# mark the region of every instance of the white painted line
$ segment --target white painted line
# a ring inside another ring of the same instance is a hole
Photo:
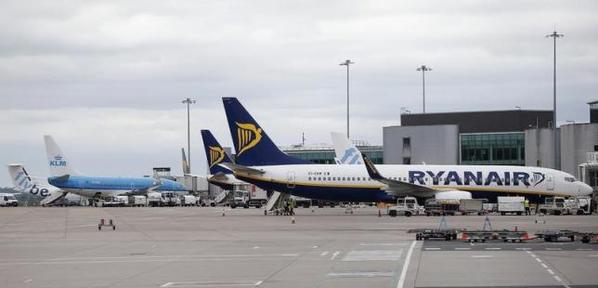
[[[501,250],[502,248],[495,247],[491,247],[489,248],[485,248],[485,250]]]
[[[320,246],[315,245],[311,247],[314,249],[315,249],[319,247]]]
[[[360,243],[360,246],[405,246],[408,244],[404,243]]]
[[[327,251],[325,251],[321,253],[320,256],[325,256],[330,252]]]
[[[255,286],[258,286],[262,284],[263,282],[264,281],[259,281],[255,283]]]
[[[459,247],[455,248],[455,250],[471,250],[471,248],[466,248]]]
[[[160,286],[161,287],[163,288],[168,287],[220,287],[243,286],[254,286],[252,287],[258,286],[262,284],[262,280],[257,282],[244,282],[246,283],[238,282],[233,282],[229,283],[221,282],[168,282]]]
[[[32,279],[28,279],[23,282],[25,283],[29,283],[33,281]]]
[[[526,251],[526,253],[531,254],[533,253],[530,251]]]
[[[361,278],[385,277],[391,277],[395,274],[392,272],[352,272],[336,273],[332,272],[327,274],[328,277],[341,277],[356,278],[360,277]]]
[[[548,266],[546,264],[542,263],[541,266],[542,264],[543,268],[548,269]]]
[[[429,248],[425,248],[425,250],[441,250],[441,248],[433,247],[427,247]]]
[[[334,260],[340,253],[340,251],[335,251],[332,255],[330,259],[330,260]]]
[[[554,273],[551,269],[547,269],[548,272],[552,275],[554,275]]]
[[[473,255],[470,257],[475,258],[491,258],[495,256],[491,255]]]
[[[403,249],[398,250],[353,250],[346,253],[342,260],[343,261],[351,262],[360,261],[398,261],[401,257]]]
[[[410,259],[412,255],[413,250],[417,242],[418,241],[413,241],[409,249],[405,259],[404,265],[403,265],[399,280],[396,287],[399,288],[403,288],[409,264],[410,264]]]
[[[282,256],[287,257],[296,257],[300,255],[296,253],[291,253],[289,254],[281,254]]]
[[[552,251],[560,251],[563,249],[561,248],[545,248],[545,250]]]
[[[562,282],[562,279],[558,276],[554,275],[556,276],[553,276],[557,281]]]
[[[257,246],[254,246],[253,249],[259,249],[261,247]]]
[[[532,253],[533,254],[529,254],[534,258],[538,258],[537,257],[536,255]]]
[[[542,260],[538,258],[535,258],[537,262],[542,263]]]
[[[588,249],[582,248],[584,249],[579,248],[575,250],[580,251],[593,251],[593,249]]]
[[[528,253],[532,253],[527,250],[531,250],[531,248],[524,247],[522,248],[516,248],[516,250],[527,251]]]

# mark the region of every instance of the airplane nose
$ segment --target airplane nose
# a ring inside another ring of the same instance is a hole
[[[580,183],[582,184],[582,188],[581,186],[580,191],[582,194],[583,195],[589,195],[593,193],[593,188],[590,186],[584,183]]]

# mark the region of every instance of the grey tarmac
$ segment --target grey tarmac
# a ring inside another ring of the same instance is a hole
[[[439,217],[379,217],[376,207],[359,208],[352,214],[345,214],[344,208],[297,208],[294,225],[289,216],[264,216],[261,209],[232,209],[224,208],[184,207],[162,208],[105,208],[75,207],[63,208],[20,207],[0,209],[0,287],[524,287],[598,287],[598,245],[575,243],[467,243],[455,241],[414,241],[415,235],[407,233],[409,229],[438,227]],[[490,216],[494,229],[518,229],[532,232],[553,229],[567,229],[598,232],[598,215],[588,216],[546,216],[543,224],[534,223],[535,216]],[[475,216],[456,216],[446,218],[450,227],[481,230],[485,217]],[[113,219],[117,230],[97,230],[99,219]]]

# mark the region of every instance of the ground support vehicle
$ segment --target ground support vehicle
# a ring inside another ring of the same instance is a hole
[[[537,209],[539,213],[550,215],[587,215],[591,214],[591,197],[573,197],[567,199],[563,197],[547,197],[544,204],[540,204]]]
[[[501,215],[505,215],[510,213],[518,215],[522,215],[525,211],[524,203],[525,199],[524,197],[502,197],[497,197],[498,203],[498,211]]]
[[[448,199],[428,199],[425,203],[425,214],[428,216],[436,216],[455,215],[459,211],[460,203],[458,200]]]
[[[444,241],[456,240],[458,235],[459,231],[454,229],[423,229],[416,232],[416,240],[446,240]]]
[[[116,228],[116,227],[112,219],[109,219],[108,223],[105,222],[105,219],[100,219],[100,221],[98,225],[98,230],[101,230],[103,226],[104,227],[109,226],[107,227],[112,227],[112,230],[115,230]]]
[[[142,207],[147,206],[147,197],[142,195],[135,195],[129,197],[129,205],[133,207]]]
[[[9,193],[0,193],[0,206],[8,207],[10,206],[14,207],[18,206],[18,201],[14,195],[15,194]]]
[[[583,232],[578,234],[580,236],[582,244],[583,243],[598,243],[598,233],[590,232]]]
[[[543,239],[547,242],[557,242],[561,241],[565,239],[571,242],[575,241],[575,235],[579,233],[571,230],[547,230],[549,231],[545,231],[537,233],[536,234],[537,237]]]
[[[397,205],[390,207],[388,212],[389,216],[394,217],[399,216],[403,216],[409,217],[413,215],[425,215],[425,209],[417,203],[417,199],[413,197],[402,197],[397,199]]]
[[[461,199],[460,202],[459,210],[463,215],[467,215],[472,214],[481,215],[485,214],[485,209],[484,211],[483,205],[484,201],[481,199]]]

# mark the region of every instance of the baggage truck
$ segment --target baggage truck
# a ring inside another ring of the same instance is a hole
[[[129,197],[129,205],[133,207],[142,207],[147,206],[147,197],[142,195],[135,195]]]
[[[483,204],[483,200],[481,199],[461,199],[460,202],[459,211],[464,215],[475,214],[480,215],[484,214]]]
[[[500,196],[497,197],[498,203],[498,211],[501,215],[505,215],[509,213],[512,214],[522,215],[525,211],[524,203],[525,199],[524,197],[514,196],[516,197],[510,197]]]

